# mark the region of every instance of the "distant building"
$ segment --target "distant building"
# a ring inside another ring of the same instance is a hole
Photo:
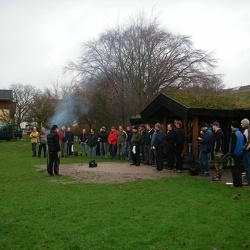
[[[14,104],[13,101],[13,94],[12,90],[0,90],[0,124],[6,124],[11,123],[11,109],[12,109]]]

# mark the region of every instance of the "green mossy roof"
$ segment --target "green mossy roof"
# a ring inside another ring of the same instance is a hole
[[[177,101],[183,105],[190,108],[196,108],[217,109],[224,109],[228,110],[237,109],[250,109],[250,93],[248,90],[248,92],[226,93],[225,93],[218,95],[205,96],[203,95],[198,96],[197,94],[172,93],[167,93],[166,95]]]

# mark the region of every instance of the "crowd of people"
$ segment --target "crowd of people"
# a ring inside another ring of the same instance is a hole
[[[167,168],[177,173],[183,173],[183,158],[182,153],[186,138],[185,133],[180,120],[175,120],[167,125],[167,131],[164,135],[163,127],[160,123],[156,123],[152,128],[150,124],[144,124],[129,126],[124,130],[122,126],[112,126],[109,132],[106,131],[106,127],[103,125],[97,133],[93,127],[88,134],[84,128],[76,141],[70,127],[62,126],[60,131],[56,124],[51,127],[50,133],[46,136],[44,128],[38,133],[35,127],[30,135],[32,147],[32,156],[36,157],[36,146],[38,143],[38,157],[41,157],[42,151],[45,158],[48,156],[48,166],[47,171],[49,175],[59,175],[59,161],[60,157],[69,157],[75,154],[73,146],[75,142],[79,142],[79,155],[94,158],[98,155],[101,158],[107,158],[130,161],[131,165],[138,166],[142,163],[148,165],[156,166],[155,171],[159,173],[163,172],[163,164],[166,159]],[[199,174],[203,176],[210,176],[210,166],[211,158],[213,158],[216,171],[216,175],[212,177],[212,181],[220,181],[222,177],[223,162],[223,158],[227,158],[232,170],[233,187],[239,187],[250,184],[250,129],[249,120],[245,118],[241,122],[241,126],[245,133],[240,132],[240,124],[235,121],[231,123],[231,128],[232,132],[229,143],[227,152],[225,155],[225,137],[220,125],[217,121],[209,126],[206,122],[202,122],[200,126],[200,131],[197,140],[199,144]],[[242,182],[242,158],[246,175],[246,179]]]

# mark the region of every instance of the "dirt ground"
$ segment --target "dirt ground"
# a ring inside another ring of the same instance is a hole
[[[71,176],[74,181],[79,181],[93,183],[118,183],[125,182],[142,180],[147,179],[157,179],[175,176],[179,175],[170,170],[166,170],[164,169],[162,173],[155,173],[155,167],[150,166],[141,164],[140,166],[132,166],[127,162],[122,163],[114,162],[101,162],[94,168],[89,167],[88,163],[60,165],[60,174],[64,176]],[[39,171],[46,171],[46,165],[37,166]]]
[[[116,183],[129,182],[148,179],[159,179],[163,178],[174,177],[182,175],[189,175],[189,171],[184,169],[183,173],[175,173],[171,170],[165,169],[160,173],[155,172],[155,167],[150,166],[141,164],[141,166],[131,166],[129,162],[100,162],[97,167],[93,168],[89,167],[88,163],[76,164],[68,164],[60,165],[60,174],[64,176],[68,176],[72,177],[72,181],[63,182],[64,184],[71,183],[76,181],[80,182],[93,183]],[[231,184],[232,180],[232,175],[230,169],[224,169],[222,179],[219,183],[224,184]],[[209,177],[192,176],[195,178],[201,178],[211,180],[212,176],[216,173],[212,169]],[[52,177],[48,181],[55,182],[61,182],[59,177]],[[40,165],[37,170],[46,172],[46,165]],[[243,187],[250,190],[250,186]]]

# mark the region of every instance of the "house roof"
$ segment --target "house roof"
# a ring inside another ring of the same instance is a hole
[[[12,101],[13,99],[13,94],[12,90],[0,90],[0,101]]]
[[[174,117],[178,116],[186,120],[188,117],[196,116],[215,117],[235,117],[233,118],[250,117],[250,109],[235,109],[213,108],[195,107],[191,107],[187,105],[183,104],[169,96],[164,94],[160,94],[140,113],[142,118],[145,121],[153,119],[151,118],[156,118],[161,116],[167,114]],[[218,102],[218,107],[220,104]]]

